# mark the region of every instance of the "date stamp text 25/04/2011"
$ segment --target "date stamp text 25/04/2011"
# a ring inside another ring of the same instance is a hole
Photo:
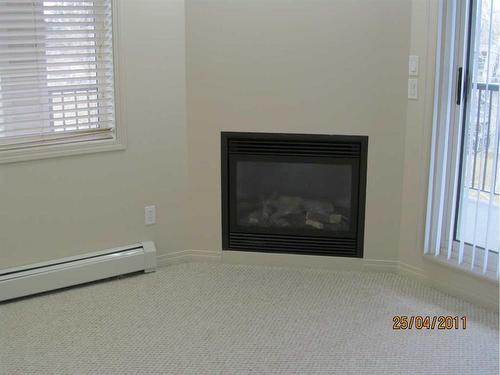
[[[467,329],[467,316],[422,316],[418,315],[414,316],[396,315],[393,318],[393,330],[409,330],[413,329],[420,330],[424,329],[431,330],[437,329],[438,330],[456,330],[460,329],[464,330]]]

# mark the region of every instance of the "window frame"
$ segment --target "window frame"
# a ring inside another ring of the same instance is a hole
[[[445,204],[445,210],[446,214],[445,219],[446,227],[450,229],[445,233],[444,239],[447,243],[452,236],[451,242],[453,251],[459,243],[457,239],[457,228],[459,224],[459,211],[460,195],[462,179],[462,171],[467,114],[467,106],[469,94],[469,75],[471,36],[473,29],[473,18],[474,0],[462,0],[456,2],[460,8],[460,21],[457,25],[457,31],[459,36],[455,44],[455,58],[454,63],[451,69],[455,74],[451,91],[456,94],[452,96],[454,103],[453,117],[449,120],[453,122],[458,126],[452,127],[451,140],[452,147],[449,158],[450,164],[447,169],[448,173],[446,183],[449,190]],[[460,80],[459,79],[459,69],[462,68]],[[458,104],[458,97],[460,97],[460,104]],[[458,87],[459,82],[461,83],[461,87]]]
[[[120,54],[121,38],[121,34],[120,30],[122,17],[121,8],[118,4],[119,0],[111,0],[112,12],[112,44],[114,79],[114,104],[115,126],[113,139],[95,140],[84,141],[76,143],[67,143],[43,145],[33,147],[3,151],[0,152],[0,164],[19,162],[32,160],[52,158],[121,150],[127,149],[127,136],[126,125],[123,120],[122,111],[123,94],[121,88],[120,69],[122,62]]]

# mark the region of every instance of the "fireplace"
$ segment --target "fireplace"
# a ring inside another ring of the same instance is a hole
[[[221,136],[222,176],[222,232],[223,250],[289,253],[354,257],[363,257],[364,219],[366,186],[366,172],[368,137],[354,136],[223,132]]]

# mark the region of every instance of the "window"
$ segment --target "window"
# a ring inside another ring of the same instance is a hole
[[[437,60],[435,109],[432,154],[425,249],[426,253],[443,258],[460,266],[498,279],[499,269],[500,229],[499,143],[500,135],[499,93],[500,73],[500,0],[461,0],[457,1],[442,1],[441,6]]]
[[[20,0],[0,0],[0,158],[27,152],[40,152],[91,143],[99,146],[116,140],[114,86],[112,19],[112,0],[62,1]]]

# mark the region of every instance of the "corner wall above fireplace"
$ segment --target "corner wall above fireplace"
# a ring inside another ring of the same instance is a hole
[[[224,250],[294,253],[354,257],[363,257],[364,216],[366,188],[366,165],[368,138],[360,136],[345,136],[257,133],[233,133],[223,132],[221,137],[222,163],[222,233]]]

